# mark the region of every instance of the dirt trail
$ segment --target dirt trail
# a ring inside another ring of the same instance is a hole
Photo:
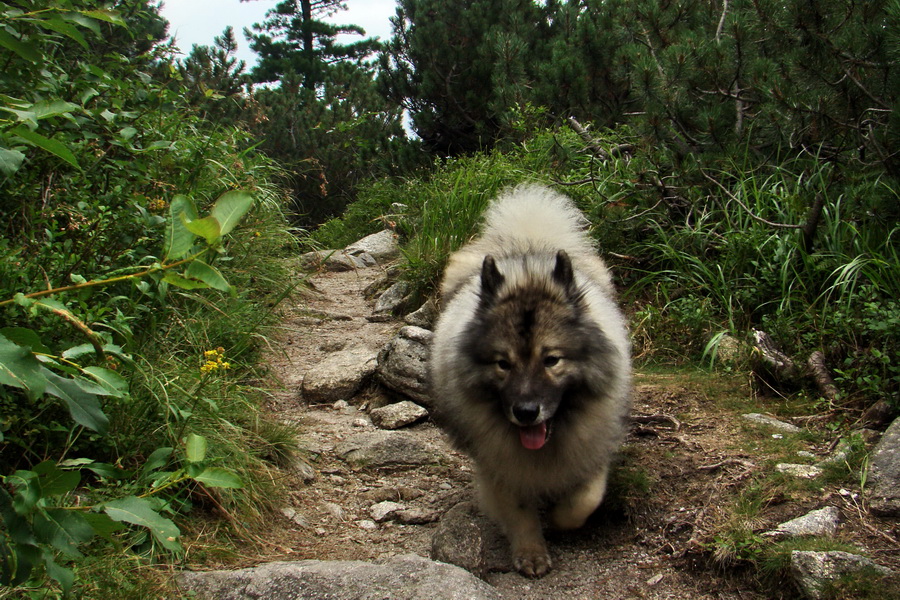
[[[486,579],[507,599],[668,598],[759,600],[768,597],[738,571],[709,569],[705,535],[722,517],[736,489],[764,462],[736,444],[742,425],[709,391],[679,375],[638,375],[633,410],[639,416],[626,443],[623,493],[610,497],[580,532],[547,535],[555,569],[542,580],[530,580],[513,573],[490,573]],[[471,472],[466,459],[447,445],[440,431],[427,421],[408,430],[439,449],[446,459],[438,466],[354,470],[336,455],[335,446],[350,436],[375,429],[362,409],[383,393],[370,386],[348,404],[308,406],[298,400],[302,376],[330,352],[359,345],[377,349],[390,339],[402,322],[370,322],[371,303],[362,296],[366,287],[383,275],[377,268],[350,272],[317,274],[312,280],[315,289],[287,316],[272,368],[283,384],[272,409],[280,421],[297,424],[307,460],[315,471],[315,480],[305,482],[298,476],[292,483],[290,512],[273,523],[272,542],[283,550],[282,559],[374,559],[411,552],[428,557],[439,515],[460,501],[472,499]],[[773,525],[830,502],[852,516],[853,503],[825,488],[813,495],[782,504],[776,501],[754,525],[754,529]],[[370,511],[373,505],[386,500],[396,501],[417,514],[418,525],[389,521],[375,523]],[[719,383],[729,393],[748,393],[740,382]],[[860,525],[849,534],[871,542]],[[809,448],[824,453],[828,448]]]

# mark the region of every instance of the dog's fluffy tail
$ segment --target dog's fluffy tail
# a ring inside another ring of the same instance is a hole
[[[591,251],[593,246],[585,231],[589,223],[569,198],[546,187],[533,184],[524,184],[506,191],[490,204],[486,212],[482,239],[485,246],[493,248],[501,247],[510,254],[523,254],[536,251],[543,252],[561,249],[578,252]]]

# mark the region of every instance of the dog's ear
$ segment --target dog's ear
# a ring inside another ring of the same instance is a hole
[[[484,259],[481,274],[481,297],[483,302],[488,302],[494,298],[498,290],[505,280],[504,276],[500,272],[493,257],[487,254]]]
[[[563,250],[559,250],[556,256],[556,263],[552,275],[554,280],[568,291],[571,291],[574,287],[574,274],[571,260],[567,253]]]

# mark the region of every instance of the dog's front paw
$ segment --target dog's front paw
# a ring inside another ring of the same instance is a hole
[[[535,545],[518,549],[514,554],[514,565],[518,572],[524,576],[536,578],[545,576],[552,569],[552,562],[548,552],[543,545]]]

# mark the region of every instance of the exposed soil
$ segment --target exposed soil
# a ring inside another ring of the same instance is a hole
[[[635,422],[623,453],[624,459],[610,497],[580,532],[547,535],[555,569],[541,580],[526,579],[514,572],[489,573],[487,580],[507,599],[539,599],[627,598],[758,599],[794,595],[790,583],[760,585],[740,560],[714,551],[714,536],[733,522],[736,498],[763,469],[771,469],[771,432],[746,425],[735,406],[751,398],[750,386],[739,378],[671,373],[637,375],[634,399]],[[438,466],[356,471],[335,455],[334,445],[351,435],[374,429],[364,410],[385,393],[372,385],[347,404],[308,406],[298,394],[303,374],[331,351],[359,345],[380,349],[403,323],[368,321],[372,306],[362,292],[384,274],[376,268],[344,273],[323,273],[312,278],[314,289],[286,314],[281,337],[273,348],[272,369],[282,383],[271,409],[280,421],[296,424],[315,478],[305,483],[299,475],[292,477],[290,497],[293,515],[276,518],[267,537],[283,559],[373,559],[410,552],[429,557],[431,539],[441,514],[458,502],[472,498],[471,472],[467,458],[449,448],[440,431],[429,421],[409,429],[443,450],[447,459]],[[858,495],[860,482],[845,481],[838,484],[809,485],[787,496],[764,497],[765,505],[747,526],[757,533],[827,504],[842,509],[843,523],[840,539],[868,552],[879,563],[900,571],[897,522],[879,522],[866,515]],[[422,524],[374,523],[369,511],[373,504],[390,499],[418,511]],[[804,449],[822,457],[831,451],[826,441],[800,443]],[[767,412],[767,406],[758,399],[757,412]]]

